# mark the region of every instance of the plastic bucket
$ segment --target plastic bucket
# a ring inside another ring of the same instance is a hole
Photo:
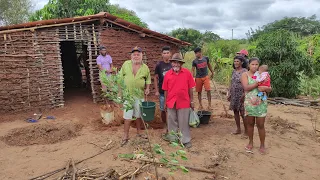
[[[146,121],[147,122],[153,121],[154,119],[155,113],[155,109],[156,103],[154,102],[150,102],[146,101],[141,103],[141,116],[142,120]]]
[[[200,124],[208,124],[212,113],[208,111],[198,111],[197,114],[199,116]]]

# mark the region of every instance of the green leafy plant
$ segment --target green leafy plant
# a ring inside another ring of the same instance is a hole
[[[260,36],[256,43],[256,47],[255,51],[256,55],[260,58],[262,64],[267,64],[269,67],[269,72],[271,76],[273,90],[270,96],[286,97],[290,98],[295,97],[300,94],[300,90],[299,86],[300,82],[299,75],[300,72],[308,76],[310,76],[314,74],[311,58],[308,56],[298,48],[298,43],[296,35],[290,32],[283,30],[280,30],[269,33],[266,33]]]
[[[133,109],[133,106],[135,101],[135,97],[138,97],[141,93],[142,95],[142,90],[137,88],[135,88],[131,91],[127,88],[124,82],[124,77],[122,76],[118,73],[107,76],[105,71],[100,71],[100,73],[101,83],[106,86],[106,88],[102,94],[105,97],[109,100],[117,104],[118,104],[122,105],[122,109],[126,111]]]
[[[181,132],[177,132],[172,131],[168,134],[175,139],[174,141],[170,142],[170,146],[177,149],[174,151],[169,153],[164,150],[163,149],[160,144],[153,144],[153,148],[148,149],[151,151],[152,157],[155,167],[158,166],[155,164],[162,164],[167,168],[170,170],[169,174],[172,175],[178,170],[180,169],[183,173],[188,173],[189,171],[186,167],[180,164],[180,161],[186,161],[188,160],[186,151],[184,150],[184,146],[181,142],[182,134]],[[130,159],[134,159],[145,158],[145,154],[149,153],[139,152],[139,154],[119,154],[118,156],[119,158]],[[156,156],[152,154],[156,154],[160,156],[161,158],[156,163],[155,157]]]
[[[319,98],[320,96],[320,76],[315,76],[311,78],[307,76],[302,73],[299,74],[300,83],[300,87],[301,95],[308,95],[315,99]]]
[[[167,153],[162,149],[161,145],[157,144],[154,144],[153,147],[153,151],[157,154],[161,156],[160,162],[164,164],[166,167],[170,169],[170,174],[173,175],[173,173],[179,169],[180,169],[185,173],[189,172],[189,170],[185,167],[181,165],[179,165],[179,161],[181,160],[186,161],[189,159],[186,156],[186,151],[184,151],[184,146],[182,142],[181,143],[182,134],[181,132],[175,133],[177,132],[171,131],[169,134],[169,136],[173,137],[174,141],[171,141],[170,144],[171,147],[177,148],[177,150],[175,152]]]

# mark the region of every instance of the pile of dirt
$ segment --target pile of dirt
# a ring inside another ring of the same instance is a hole
[[[300,125],[296,123],[290,122],[286,119],[283,119],[278,116],[279,117],[272,117],[272,116],[266,121],[270,124],[271,124],[272,129],[276,130],[277,131],[281,133],[279,134],[283,134],[291,130],[297,130],[296,127],[300,126]]]
[[[79,131],[81,130],[83,126],[79,124],[69,123],[67,124],[37,124],[30,126],[27,127],[14,129],[9,132],[6,136],[2,137],[1,136],[1,140],[5,142],[7,144],[13,146],[20,146],[37,145],[52,144],[63,141],[68,140],[75,137],[79,135]]]

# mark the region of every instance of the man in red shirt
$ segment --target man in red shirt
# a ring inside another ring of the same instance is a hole
[[[182,132],[182,137],[181,141],[187,149],[191,147],[191,138],[189,124],[189,118],[190,108],[194,109],[193,94],[193,89],[196,85],[191,72],[187,69],[182,67],[184,61],[180,53],[175,53],[170,60],[172,64],[172,69],[167,72],[164,78],[162,88],[165,92],[165,102],[164,109],[167,110],[168,116],[167,122],[168,124],[168,131],[170,132],[172,131],[177,132],[178,129]],[[174,139],[168,135],[165,138],[165,140],[173,141]]]

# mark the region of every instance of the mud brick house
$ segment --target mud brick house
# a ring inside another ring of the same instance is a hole
[[[99,81],[98,74],[99,73],[96,62],[96,58],[99,54],[99,45],[105,45],[113,59],[113,63],[119,69],[124,61],[130,58],[130,50],[135,46],[139,46],[143,49],[144,59],[145,62],[153,73],[156,63],[161,57],[161,48],[166,45],[171,46],[173,53],[178,52],[180,47],[190,45],[189,43],[138,26],[118,18],[108,13],[103,12],[95,15],[71,18],[40,21],[8,26],[0,27],[0,112],[17,111],[26,110],[36,108],[51,108],[64,106],[67,88],[73,88],[78,87],[82,84],[82,79],[87,79],[87,83],[92,94],[92,98],[95,103],[101,101],[101,85]]]

